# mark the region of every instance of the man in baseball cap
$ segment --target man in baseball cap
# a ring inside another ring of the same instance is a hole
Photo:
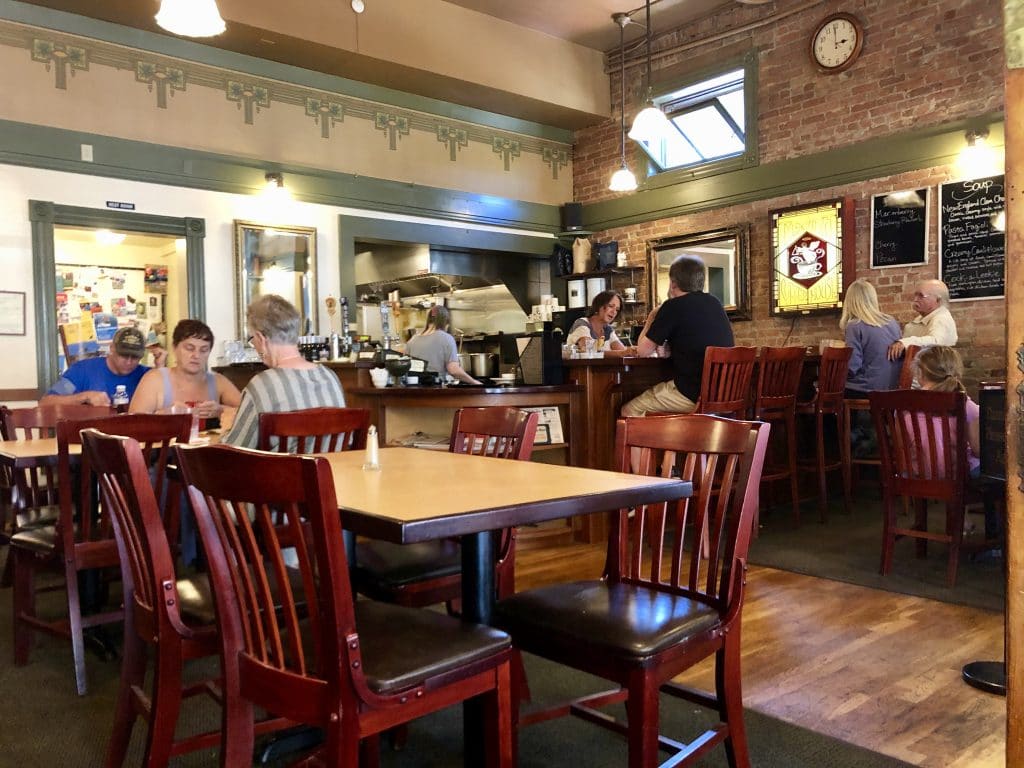
[[[141,379],[150,367],[139,364],[147,351],[144,334],[137,327],[127,326],[118,330],[113,337],[108,354],[104,357],[86,358],[71,365],[40,400],[40,405],[59,404],[83,404],[99,406],[110,406],[117,387],[123,384],[130,399]],[[163,366],[167,354],[162,348],[154,347],[154,363],[156,367]]]

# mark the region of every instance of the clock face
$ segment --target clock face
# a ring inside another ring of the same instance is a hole
[[[840,71],[853,63],[860,51],[862,40],[860,28],[855,19],[844,14],[830,17],[823,22],[812,39],[811,50],[813,61],[825,71]]]

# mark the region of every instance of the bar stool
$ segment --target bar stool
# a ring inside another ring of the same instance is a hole
[[[844,471],[844,489],[848,497],[852,497],[853,473],[863,465],[880,466],[881,459],[878,453],[869,456],[857,457],[853,455],[852,446],[848,445],[844,455],[845,466]],[[911,388],[914,380],[914,361],[921,348],[913,344],[905,348],[902,365],[896,388],[902,390]],[[848,440],[850,439],[853,414],[859,411],[870,414],[870,404],[868,398],[849,398],[844,400],[844,409],[843,413],[844,427]]]
[[[711,414],[741,419],[745,417],[751,398],[751,381],[757,353],[757,347],[706,347],[700,393],[694,414]]]
[[[794,523],[798,525],[800,520],[797,469],[796,430],[796,402],[805,354],[804,347],[788,347],[780,348],[766,347],[761,349],[756,393],[753,408],[753,418],[774,424],[781,423],[785,425],[786,454],[785,461],[766,465],[761,477],[761,486],[770,488],[773,481],[789,479]],[[773,426],[771,437],[778,435],[777,428]]]
[[[845,457],[849,450],[849,438],[843,417],[843,399],[849,361],[853,350],[848,347],[827,347],[822,352],[817,389],[813,399],[805,402],[798,402],[796,408],[798,414],[813,416],[815,423],[815,460],[812,466],[816,469],[819,489],[819,510],[822,523],[826,520],[827,500],[826,477],[827,472],[838,470],[844,474],[844,512],[849,510],[849,482],[846,472],[847,464]],[[839,456],[826,458],[825,446],[824,423],[826,415],[834,417],[838,434]]]

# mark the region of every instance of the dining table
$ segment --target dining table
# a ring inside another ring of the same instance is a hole
[[[687,497],[693,492],[690,482],[602,470],[399,447],[380,448],[375,468],[367,467],[367,456],[361,451],[320,454],[330,463],[351,562],[356,534],[402,544],[456,536],[461,540],[463,620],[489,624],[496,597],[494,574],[494,530],[512,526],[532,524],[577,515],[598,513]],[[484,712],[481,704],[473,700],[464,703],[464,766],[484,765]]]

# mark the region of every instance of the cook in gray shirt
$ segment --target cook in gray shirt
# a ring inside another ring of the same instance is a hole
[[[461,367],[454,338],[447,332],[450,322],[450,316],[447,308],[436,304],[428,311],[426,326],[407,343],[407,351],[409,355],[426,361],[428,371],[433,371],[443,375],[447,373],[459,380],[471,384],[481,384]]]

